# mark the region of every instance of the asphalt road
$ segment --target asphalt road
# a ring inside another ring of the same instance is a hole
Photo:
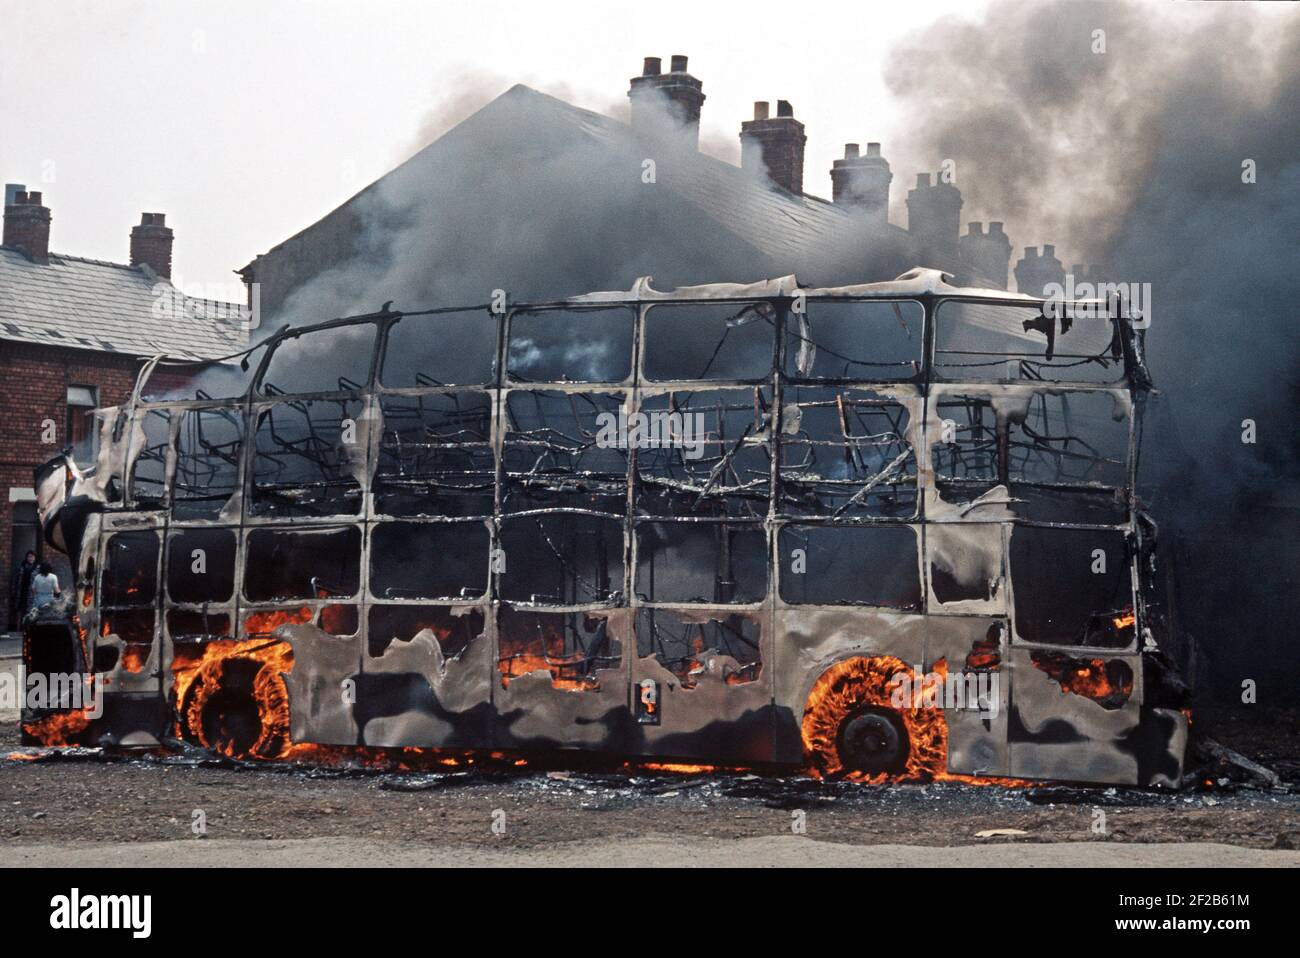
[[[616,867],[943,867],[970,868],[990,866],[1053,867],[1295,867],[1300,864],[1300,851],[1251,849],[1212,843],[1124,845],[1105,842],[1030,843],[993,839],[994,844],[942,848],[888,844],[870,845],[839,844],[791,835],[716,841],[690,836],[657,835],[629,839],[561,842],[541,847],[496,849],[480,846],[452,846],[345,838],[257,841],[195,839],[148,843],[0,845],[0,867],[228,866],[283,867],[355,865],[417,867],[479,866]]]

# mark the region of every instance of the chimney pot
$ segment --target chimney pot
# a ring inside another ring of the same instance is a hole
[[[860,144],[850,143],[845,145],[844,158],[833,161],[831,172],[832,184],[832,199],[835,204],[850,207],[866,214],[874,223],[883,224],[887,222],[889,190],[892,176],[888,163],[879,154],[879,144],[868,144],[868,157],[862,157]],[[873,156],[870,152],[873,146],[876,150]]]
[[[130,262],[132,266],[147,265],[156,275],[170,279],[173,241],[174,237],[173,230],[165,226],[165,214],[145,212],[141,214],[140,224],[132,229],[130,236]]]
[[[988,225],[990,234],[999,234],[1003,232],[1003,222],[999,221],[990,221]]]
[[[49,210],[43,206],[41,192],[28,192],[22,184],[10,184],[6,186],[7,199],[12,192],[12,202],[7,202],[4,211],[3,235],[0,240],[5,245],[20,248],[35,262],[48,262],[51,215]]]
[[[881,144],[878,142],[869,142],[867,145],[867,157],[877,157],[881,156]]]
[[[963,202],[960,192],[955,188],[942,183],[942,176],[937,176],[932,187],[930,173],[918,173],[916,187],[908,193],[906,204],[908,212],[908,231],[917,243],[920,254],[926,258],[928,266],[957,271],[961,246],[961,209]]]
[[[1066,280],[1066,272],[1053,255],[1055,247],[1049,244],[1043,246],[1041,256],[1037,247],[1027,247],[1025,257],[1013,268],[1018,292],[1036,296],[1043,296],[1050,284],[1064,284]]]
[[[743,169],[762,169],[773,183],[797,195],[803,194],[803,171],[806,137],[803,124],[794,118],[792,108],[788,101],[778,100],[777,105],[777,118],[770,118],[767,101],[756,101],[754,118],[741,123],[741,164]]]
[[[689,147],[698,148],[698,134],[700,111],[705,98],[700,81],[686,72],[687,57],[675,54],[671,59],[672,73],[661,74],[662,62],[658,57],[644,57],[643,74],[631,79],[628,94],[631,104],[631,118],[633,129],[657,137],[680,137]]]
[[[1005,238],[1000,232],[1000,223],[989,222],[987,232],[982,222],[970,221],[968,235],[958,240],[958,252],[964,272],[979,285],[988,285],[1006,290],[1011,249]]]

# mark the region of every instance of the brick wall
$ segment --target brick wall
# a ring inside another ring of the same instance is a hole
[[[15,508],[8,491],[14,487],[31,489],[33,469],[56,454],[70,442],[67,433],[67,386],[72,385],[95,387],[99,406],[119,404],[129,398],[141,361],[129,356],[0,342],[0,612],[7,627],[9,578],[12,570],[10,556]],[[54,422],[55,442],[42,442],[43,422],[48,419]],[[64,558],[47,546],[42,546],[42,557],[55,562]],[[66,588],[73,583],[65,563],[60,571],[61,584]]]

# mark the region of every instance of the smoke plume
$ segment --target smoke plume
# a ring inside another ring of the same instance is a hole
[[[1185,623],[1208,653],[1201,684],[1225,695],[1239,695],[1244,679],[1258,682],[1261,701],[1295,696],[1298,546],[1294,534],[1300,512],[1300,434],[1294,422],[1300,390],[1300,337],[1296,333],[1300,283],[1300,136],[1300,15],[1237,5],[1210,8],[1122,3],[1002,3],[990,7],[981,23],[940,23],[894,51],[886,69],[887,81],[906,108],[908,134],[903,151],[926,169],[953,158],[970,219],[1001,218],[1020,246],[1054,241],[1074,261],[1102,263],[1109,279],[1153,284],[1148,354],[1159,395],[1144,442],[1144,474],[1152,511],[1181,544]],[[1243,442],[1250,420],[1257,441]]]

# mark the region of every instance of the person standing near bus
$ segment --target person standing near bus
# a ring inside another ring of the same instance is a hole
[[[51,564],[47,561],[42,561],[39,566],[39,571],[32,577],[30,591],[30,611],[36,611],[50,604],[61,594],[61,590],[58,578],[53,572]]]
[[[28,550],[22,563],[12,569],[9,592],[10,613],[9,628],[12,630],[20,627],[20,621],[27,611],[29,606],[31,580],[38,571],[36,552]]]

